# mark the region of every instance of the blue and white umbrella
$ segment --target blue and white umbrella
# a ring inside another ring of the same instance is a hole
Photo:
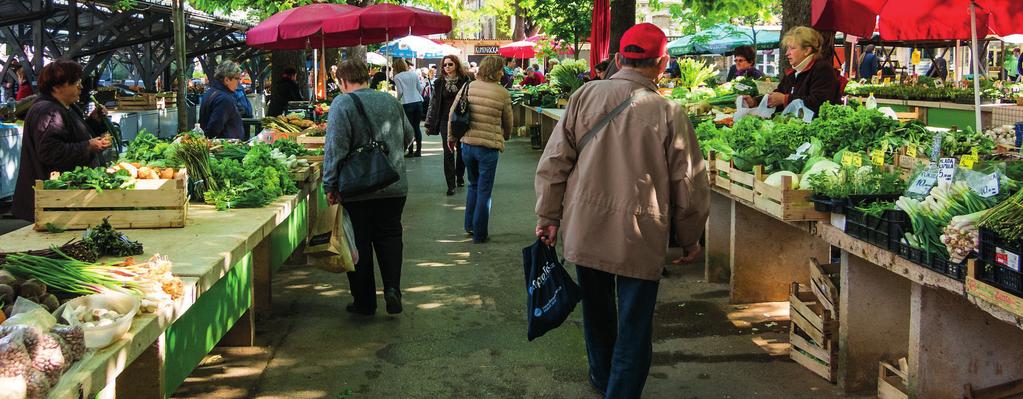
[[[413,58],[440,58],[446,55],[458,54],[460,51],[454,47],[442,45],[420,36],[407,36],[402,38],[394,40],[390,42],[378,51],[390,57]]]

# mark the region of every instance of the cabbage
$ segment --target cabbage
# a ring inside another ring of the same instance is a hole
[[[809,178],[814,175],[827,172],[838,172],[842,167],[837,163],[826,159],[822,159],[812,165],[802,176],[800,182],[800,187],[809,187]]]
[[[783,176],[788,176],[792,178],[792,185],[791,189],[798,189],[800,186],[800,176],[794,172],[788,171],[780,171],[773,173],[766,178],[764,182],[765,184],[776,187],[782,187],[783,181]]]

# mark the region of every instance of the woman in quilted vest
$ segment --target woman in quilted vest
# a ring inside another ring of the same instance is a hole
[[[468,98],[470,121],[469,129],[461,139],[461,151],[468,178],[468,190],[467,194],[464,226],[467,233],[471,234],[475,243],[484,243],[489,240],[488,226],[492,194],[499,155],[504,149],[504,143],[510,136],[513,124],[510,94],[500,83],[503,73],[503,59],[495,56],[487,56],[480,65],[476,80],[470,83],[466,94]],[[447,144],[452,151],[459,143],[449,134]],[[459,104],[461,91],[453,104]]]

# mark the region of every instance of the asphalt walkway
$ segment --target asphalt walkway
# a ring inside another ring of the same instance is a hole
[[[439,138],[429,137],[423,157],[407,162],[410,191],[403,219],[405,230],[403,285],[405,312],[397,316],[385,315],[381,292],[377,317],[348,315],[343,307],[350,302],[346,277],[305,266],[287,266],[274,278],[274,316],[258,324],[259,347],[220,349],[180,387],[175,397],[347,398],[599,398],[589,387],[579,311],[564,325],[531,343],[526,341],[525,298],[520,249],[533,242],[533,177],[540,152],[530,148],[528,138],[513,138],[499,160],[488,244],[473,244],[463,231],[464,187],[454,197],[445,197]],[[789,360],[780,350],[787,334],[786,303],[735,307],[727,305],[727,284],[702,283],[702,265],[669,266],[670,275],[662,280],[656,317],[653,365],[644,398],[836,398],[840,390]]]

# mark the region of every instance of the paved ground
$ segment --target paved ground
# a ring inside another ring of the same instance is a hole
[[[175,397],[263,398],[599,398],[586,383],[586,358],[578,310],[564,326],[533,342],[526,342],[521,248],[532,242],[534,193],[531,182],[540,153],[529,148],[528,138],[513,138],[499,163],[491,223],[491,243],[475,246],[462,231],[464,190],[454,197],[445,197],[439,142],[432,136],[422,158],[409,161],[410,193],[404,216],[405,240],[403,283],[405,313],[395,317],[384,315],[381,293],[378,315],[371,318],[351,316],[342,310],[350,300],[345,277],[304,266],[286,266],[275,279],[274,315],[259,324],[257,348],[220,349],[179,388]],[[839,390],[781,355],[769,354],[787,339],[786,304],[733,307],[727,304],[727,285],[703,283],[702,266],[670,267],[671,275],[662,281],[657,309],[653,365],[644,398],[839,398]]]

